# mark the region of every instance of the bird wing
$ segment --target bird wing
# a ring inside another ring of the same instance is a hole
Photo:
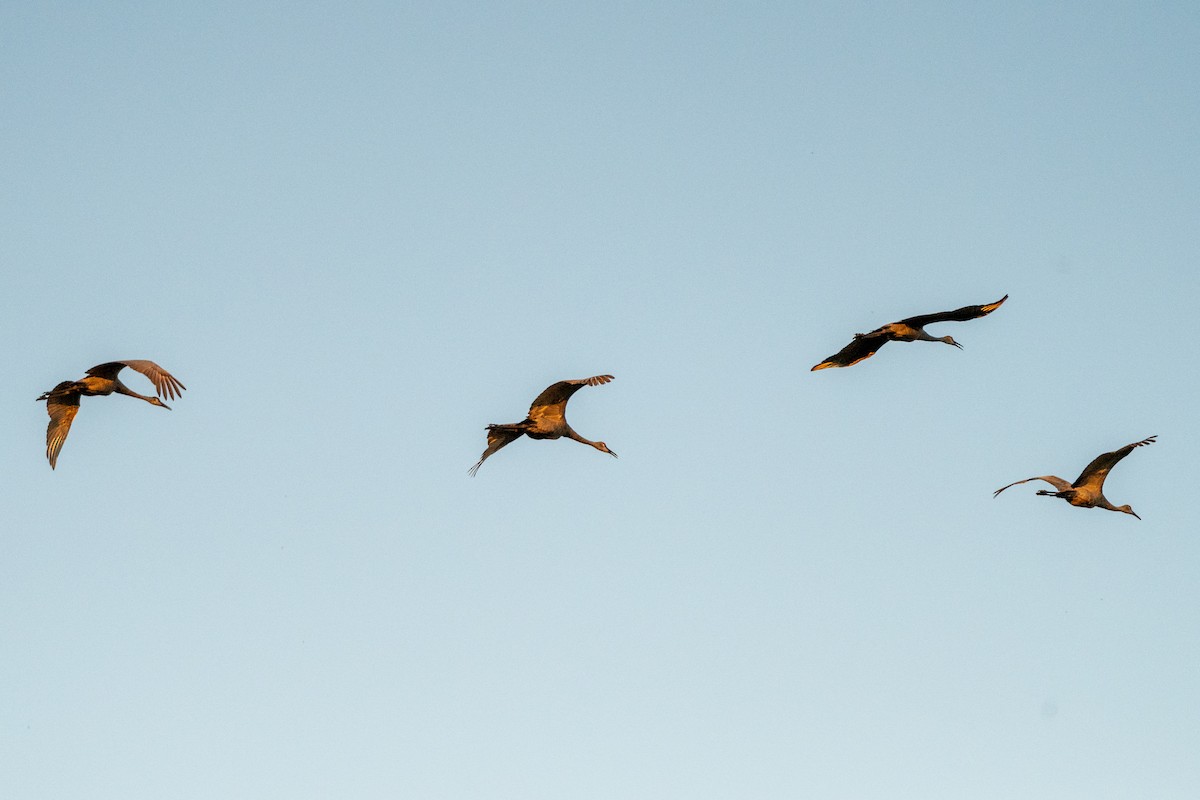
[[[584,386],[596,386],[606,384],[615,378],[611,375],[600,375],[582,379],[566,380],[555,383],[548,387],[536,397],[531,406],[527,418],[536,422],[555,419],[560,420],[565,419],[565,406],[572,395]]]
[[[80,401],[78,393],[66,393],[54,394],[56,390],[71,386],[72,382],[68,381],[60,384],[47,397],[47,409],[50,419],[47,430],[47,440],[46,455],[53,470],[56,466],[56,462],[69,431],[74,418],[78,412]]]
[[[1115,451],[1100,455],[1087,465],[1071,487],[1077,488],[1086,484],[1091,484],[1100,489],[1112,467],[1131,452],[1134,448],[1155,443],[1156,435],[1141,441],[1129,444]]]
[[[125,360],[104,363],[87,370],[87,374],[115,381],[117,375],[123,367],[129,367],[141,373],[150,379],[154,385],[158,396],[173,400],[178,398],[185,387],[173,376],[154,362],[147,360]]]
[[[1051,475],[1045,476],[1038,476],[1014,482],[1002,487],[994,492],[994,497],[998,495],[1005,490],[1013,486],[1031,481],[1040,480],[1048,482],[1052,485],[1059,491],[1064,491],[1073,488],[1068,482],[1061,478]]]
[[[524,431],[517,425],[491,425],[487,426],[488,434],[488,445],[478,462],[469,469],[469,475],[474,476],[484,461],[500,449],[520,437]]]
[[[830,356],[820,363],[812,367],[810,372],[833,367],[849,367],[872,356],[885,344],[892,339],[885,329],[881,328],[867,334],[857,335],[854,340],[837,353]]]
[[[945,321],[965,321],[987,315],[996,309],[1008,299],[1008,294],[999,300],[991,304],[966,306],[952,311],[915,316],[899,321],[916,329],[921,328],[928,324]]]

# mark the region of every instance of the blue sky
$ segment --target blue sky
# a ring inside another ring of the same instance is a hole
[[[1191,797],[1200,781],[1199,544],[1191,511],[1197,372],[1189,338],[1200,250],[1200,12],[1188,4],[1006,5],[1002,10],[938,4],[110,4],[6,3],[0,10],[3,285],[0,324],[11,376],[0,400],[4,502],[0,521],[0,793],[15,797],[830,798]],[[125,357],[154,359],[189,387],[169,413],[125,397],[86,398],[54,473],[44,459],[45,413],[34,397],[96,364]],[[572,442],[514,442],[469,479],[489,422],[516,422],[548,383],[603,373],[617,378],[570,401],[571,424],[621,454],[617,461]],[[858,333],[899,318],[995,300],[1011,299],[988,318],[931,328],[965,345],[893,344],[851,370],[808,371]],[[1072,480],[1093,456],[1157,433],[1112,472],[1105,493],[1144,518],[1076,508],[1006,482],[1051,472]]]

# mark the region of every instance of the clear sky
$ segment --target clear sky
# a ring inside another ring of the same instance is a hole
[[[1200,13],[1194,3],[993,4],[607,3],[6,3],[0,6],[0,328],[9,377],[0,396],[0,795],[16,798],[647,798],[1193,798],[1200,783],[1200,541],[1195,510],[1197,363],[1189,330],[1200,285]],[[152,358],[189,387],[168,413],[126,397],[86,398],[54,473],[44,459],[46,412],[35,396],[105,360]],[[616,381],[575,394],[568,417],[583,436],[608,442],[619,461],[573,442],[516,441],[469,478],[489,422],[516,422],[549,383],[606,372]],[[903,317],[996,300],[1011,298],[988,318],[930,328],[965,345],[893,344],[851,370],[808,371],[858,333]],[[1049,472],[1072,480],[1093,456],[1156,433],[1110,475],[1105,494],[1144,518],[1073,507],[1008,482]]]

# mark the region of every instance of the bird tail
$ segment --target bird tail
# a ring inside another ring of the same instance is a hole
[[[43,393],[34,401],[46,401],[53,397],[69,394],[71,389],[75,386],[75,381],[64,381],[57,385],[51,390]]]
[[[492,431],[498,431],[516,433],[523,433],[530,425],[526,422],[521,423],[501,424],[488,424],[485,430]]]

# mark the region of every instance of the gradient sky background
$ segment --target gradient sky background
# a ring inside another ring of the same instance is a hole
[[[6,3],[0,6],[2,334],[9,377],[0,398],[0,795],[16,798],[1065,798],[1194,797],[1200,782],[1200,546],[1196,518],[1194,299],[1200,291],[1200,12],[1193,3],[1006,4],[990,11],[949,4],[519,3]],[[54,473],[45,461],[43,391],[106,360],[152,358],[189,387],[170,413],[124,397],[86,398]],[[610,443],[619,461],[572,442],[517,441],[468,478],[489,422],[516,422],[548,383],[604,373],[618,380],[576,394],[568,416],[581,434]],[[966,345],[894,344],[852,369],[808,372],[857,333],[903,317],[992,301],[1011,299],[989,318],[931,328]],[[1095,455],[1157,433],[1113,471],[1105,492],[1143,517],[1072,508],[1025,485],[992,499],[994,488],[1034,474],[1074,477]]]

